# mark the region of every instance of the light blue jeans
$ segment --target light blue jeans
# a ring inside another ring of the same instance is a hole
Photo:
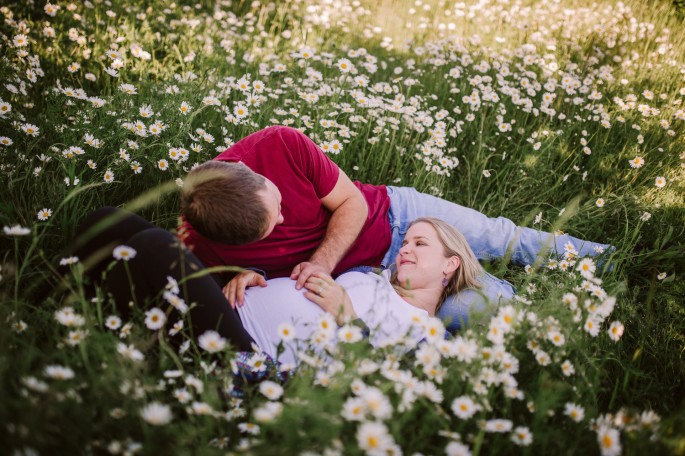
[[[571,241],[580,256],[597,255],[599,250],[614,249],[609,245],[584,241],[568,235],[553,236],[553,234],[515,225],[512,221],[504,217],[490,218],[475,210],[420,192],[413,188],[388,186],[387,190],[391,202],[389,216],[392,236],[391,245],[381,264],[386,267],[393,265],[410,222],[420,217],[433,217],[441,219],[458,229],[465,237],[478,260],[488,260],[501,258],[510,252],[512,262],[519,265],[532,264],[541,255],[551,252],[563,253],[565,244]],[[444,319],[450,332],[454,332],[467,323],[470,312],[486,312],[497,305],[498,301],[512,299],[515,289],[506,281],[486,273],[481,279],[481,290],[464,290],[446,299],[437,315]]]

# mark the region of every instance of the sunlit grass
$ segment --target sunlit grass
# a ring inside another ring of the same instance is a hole
[[[474,454],[535,453],[685,453],[683,380],[685,376],[682,272],[685,264],[685,112],[685,32],[670,2],[411,2],[393,1],[335,2],[151,2],[142,5],[102,2],[58,3],[53,17],[44,3],[2,7],[0,76],[0,222],[6,229],[0,240],[0,318],[6,330],[0,332],[0,376],[6,400],[0,401],[0,437],[10,451],[139,453],[240,451],[293,454],[303,451],[360,454],[370,445],[358,438],[362,424],[344,415],[344,403],[364,396],[355,380],[380,390],[391,406],[390,416],[367,413],[362,422],[382,422],[376,437],[396,453],[457,454],[463,444]],[[617,245],[613,272],[603,275],[599,289],[617,300],[596,338],[582,326],[601,300],[580,289],[582,278],[542,259],[526,270],[501,261],[485,267],[517,285],[516,322],[501,345],[488,332],[495,319],[489,314],[474,319],[471,330],[460,335],[476,343],[476,357],[467,361],[444,355],[433,372],[410,356],[393,365],[393,354],[361,344],[343,347],[324,368],[304,365],[286,385],[282,400],[268,401],[256,387],[247,387],[244,402],[227,399],[234,379],[228,369],[233,352],[210,355],[197,346],[195,334],[188,352],[180,354],[165,342],[165,332],[146,329],[141,308],[114,330],[106,322],[118,312],[106,296],[88,297],[76,263],[71,274],[60,278],[55,268],[80,219],[98,206],[117,205],[136,211],[162,227],[174,229],[179,214],[177,189],[188,170],[252,132],[274,123],[301,128],[353,178],[372,183],[414,186],[494,216],[505,215],[519,224]],[[154,427],[140,412],[153,401],[168,406],[173,416],[169,425]],[[527,448],[516,431],[490,432],[482,423],[504,418],[533,436]],[[457,418],[451,404],[460,396],[469,396],[483,408],[470,419]],[[71,328],[57,322],[54,313],[68,306],[85,321]],[[585,409],[579,424],[565,412],[567,402]],[[613,342],[608,331],[614,320],[626,327],[621,339]],[[53,364],[73,370],[73,378],[54,378]],[[551,327],[564,335],[565,344],[555,346],[547,335]],[[506,380],[482,385],[492,370]],[[487,360],[506,356],[517,368]],[[43,208],[53,211],[46,221],[36,217]],[[565,376],[565,360],[574,365],[574,375]],[[265,409],[272,402],[283,405],[279,413]],[[578,298],[578,310],[567,302],[569,294]]]

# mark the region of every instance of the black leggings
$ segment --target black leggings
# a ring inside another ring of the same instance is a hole
[[[199,259],[185,248],[182,242],[170,232],[156,227],[140,216],[112,207],[104,207],[93,212],[80,224],[77,234],[68,251],[69,255],[78,256],[86,269],[86,276],[113,296],[119,312],[125,317],[130,315],[130,303],[141,305],[159,298],[167,283],[167,275],[179,281],[180,295],[188,305],[196,304],[189,312],[191,327],[195,337],[208,330],[214,330],[224,337],[239,351],[251,351],[254,340],[244,328],[236,311],[232,309],[223,293],[218,278],[210,274],[203,274],[188,280],[183,280],[188,276],[205,268]],[[136,256],[128,261],[118,260],[109,271],[105,272],[113,260],[112,249],[123,244],[136,250]],[[168,325],[181,318],[180,313],[173,308]]]

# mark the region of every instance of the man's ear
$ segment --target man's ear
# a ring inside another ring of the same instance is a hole
[[[461,265],[461,259],[457,256],[456,255],[447,259],[447,264],[444,273],[447,274],[451,273],[457,270]]]

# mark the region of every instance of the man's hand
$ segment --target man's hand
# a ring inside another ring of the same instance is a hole
[[[295,266],[290,276],[291,280],[296,280],[296,289],[300,290],[311,276],[317,273],[322,273],[326,275],[330,275],[331,271],[327,268],[319,264],[311,262],[303,262]]]
[[[245,270],[234,277],[223,289],[224,294],[232,308],[235,309],[236,304],[240,307],[243,305],[244,295],[246,288],[256,286],[266,287],[267,285],[266,281],[260,273],[250,270]]]
[[[339,170],[338,181],[330,193],[321,199],[322,204],[331,214],[325,235],[320,244],[307,262],[302,262],[293,269],[290,278],[297,281],[296,289],[301,290],[308,278],[315,272],[323,272],[331,274],[350,247],[354,243],[368,216],[368,207],[363,194],[352,182],[343,171]]]

